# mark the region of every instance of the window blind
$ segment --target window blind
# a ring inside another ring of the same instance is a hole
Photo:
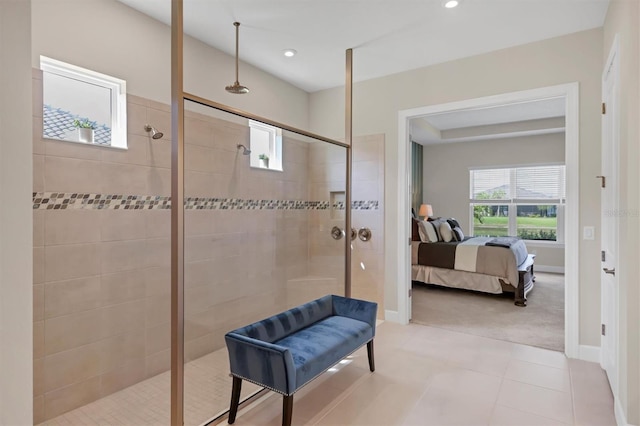
[[[554,165],[550,166],[540,166],[513,168],[487,169],[470,170],[470,198],[472,202],[505,202],[531,204],[539,203],[560,204],[564,203],[565,195],[565,165]]]

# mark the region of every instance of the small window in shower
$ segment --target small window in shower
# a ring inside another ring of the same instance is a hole
[[[279,171],[283,171],[282,152],[282,129],[259,122],[253,120],[249,120],[250,134],[250,166],[253,167]]]
[[[43,72],[43,138],[106,146],[127,149],[126,121],[126,82],[120,79],[46,57],[40,56],[41,68]]]

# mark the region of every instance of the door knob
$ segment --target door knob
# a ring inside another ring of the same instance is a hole
[[[606,274],[610,274],[615,276],[615,268],[610,269],[608,268],[603,268],[603,270]]]

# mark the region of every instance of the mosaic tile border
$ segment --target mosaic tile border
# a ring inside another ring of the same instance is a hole
[[[76,193],[33,192],[33,210],[96,209],[151,210],[165,210],[171,208],[171,196],[135,195],[99,194]],[[227,198],[187,197],[185,201],[185,209],[190,210],[208,209],[213,210],[327,210],[331,209],[344,210],[344,202],[337,202],[332,205],[327,201],[275,200],[262,200]],[[369,201],[352,201],[352,210],[378,210],[380,203],[376,200]]]

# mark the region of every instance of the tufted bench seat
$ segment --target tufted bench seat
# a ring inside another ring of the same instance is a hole
[[[374,371],[373,339],[375,335],[377,303],[333,295],[328,295],[260,321],[227,333],[225,339],[228,350],[233,383],[229,419],[230,424],[235,422],[239,401],[242,380],[246,380],[277,392],[283,395],[283,413],[282,424],[286,426],[291,425],[293,402],[293,393],[366,343],[367,347],[370,371]]]

